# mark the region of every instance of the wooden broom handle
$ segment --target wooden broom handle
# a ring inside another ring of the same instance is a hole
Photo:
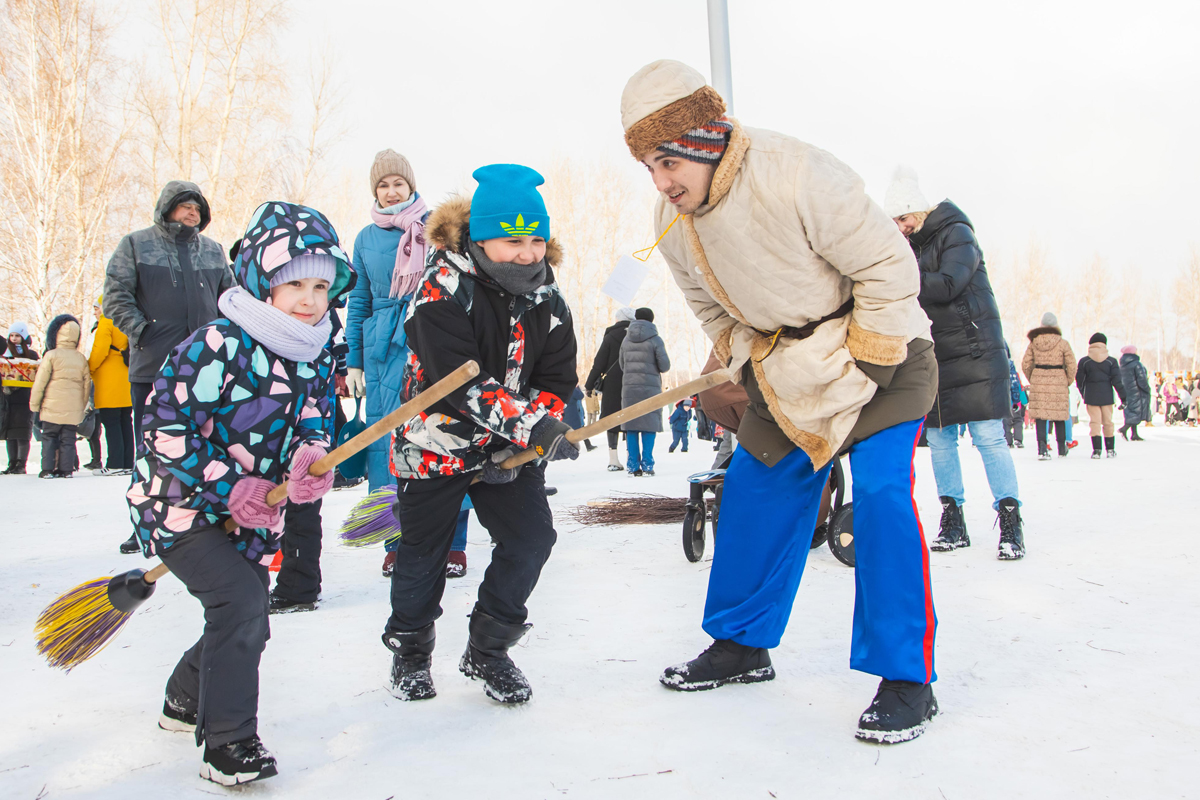
[[[569,432],[565,435],[568,441],[576,443],[609,430],[623,423],[684,399],[730,380],[732,375],[728,370],[722,369],[702,376],[690,382],[624,408],[620,411],[602,418],[591,424]],[[538,456],[531,447],[504,460],[499,466],[504,469],[510,469],[536,460]]]
[[[309,474],[315,476],[326,474],[338,465],[445,397],[479,374],[479,364],[471,359],[446,376],[317,461],[310,466]],[[283,503],[287,496],[287,482],[283,481],[267,494],[267,502],[273,506]],[[238,527],[231,517],[225,524],[226,530],[231,532]],[[144,577],[149,582],[154,582],[149,578],[150,572]]]

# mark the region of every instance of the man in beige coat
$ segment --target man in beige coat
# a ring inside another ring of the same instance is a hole
[[[850,666],[883,678],[872,704],[859,719],[858,738],[888,744],[916,738],[935,714],[933,652],[936,626],[925,541],[913,499],[913,452],[936,392],[937,376],[929,323],[918,302],[919,272],[911,250],[894,224],[866,194],[859,176],[827,152],[776,132],[744,128],[724,116],[725,104],[699,73],[678,61],[658,61],[636,72],[624,89],[621,105],[626,144],[649,171],[660,196],[654,214],[661,250],[676,281],[714,346],[717,358],[735,373],[751,398],[724,485],[722,511],[702,626],[716,641],[695,660],[668,668],[660,680],[670,689],[693,691],[774,678],[768,649],[779,645],[802,574],[832,458],[849,451],[853,480],[857,588]]]

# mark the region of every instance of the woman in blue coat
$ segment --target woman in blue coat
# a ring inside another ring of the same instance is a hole
[[[349,349],[347,360],[347,386],[355,396],[366,396],[366,424],[374,423],[401,405],[401,379],[408,352],[403,324],[410,300],[424,269],[427,252],[424,227],[429,211],[415,187],[414,173],[407,159],[389,148],[376,155],[369,174],[374,200],[371,210],[372,223],[359,232],[353,245],[353,264],[358,280],[349,298],[345,336]],[[389,469],[389,441],[387,436],[367,447],[367,475],[370,491],[395,482]],[[395,557],[390,551],[383,566],[385,576]]]

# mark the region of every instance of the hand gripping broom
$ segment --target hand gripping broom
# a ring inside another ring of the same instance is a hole
[[[148,571],[137,569],[112,577],[104,577],[81,584],[59,597],[41,612],[35,626],[38,650],[52,666],[69,671],[102,650],[120,631],[140,605],[153,594],[157,581],[169,572],[168,566],[161,563]],[[312,475],[326,474],[344,460],[354,455],[478,375],[479,369],[477,362],[469,361],[312,465],[309,470]],[[273,506],[286,500],[287,489],[286,482],[269,491],[267,499]],[[231,531],[238,526],[230,518],[224,526]]]
[[[359,547],[383,543],[400,535],[401,531],[393,510],[396,499],[396,485],[388,485],[370,493],[354,507],[340,531],[344,545]],[[717,370],[692,381],[637,403],[566,434],[567,441],[576,443],[609,430],[623,423],[669,405],[730,380],[732,375],[726,370]],[[508,470],[539,458],[531,447],[506,459],[500,466]],[[473,483],[481,482],[481,476],[476,476]]]

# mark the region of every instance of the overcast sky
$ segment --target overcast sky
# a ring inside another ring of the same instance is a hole
[[[863,176],[872,195],[881,202],[896,163],[912,164],[931,203],[949,196],[973,219],[991,261],[1007,259],[1037,237],[1061,265],[1075,270],[1099,253],[1117,270],[1129,265],[1173,274],[1200,238],[1200,46],[1200,4],[1193,2],[898,2],[730,0],[735,114],[744,125],[779,130],[833,152]],[[294,22],[281,45],[298,65],[314,45],[331,42],[347,82],[351,130],[338,159],[362,174],[365,204],[370,159],[381,147],[394,147],[410,158],[422,193],[436,201],[448,190],[473,187],[469,172],[486,162],[511,161],[544,168],[559,154],[612,159],[637,176],[623,143],[618,104],[624,83],[635,70],[654,59],[674,57],[709,75],[706,3],[702,0],[575,2],[392,2],[296,0]]]

